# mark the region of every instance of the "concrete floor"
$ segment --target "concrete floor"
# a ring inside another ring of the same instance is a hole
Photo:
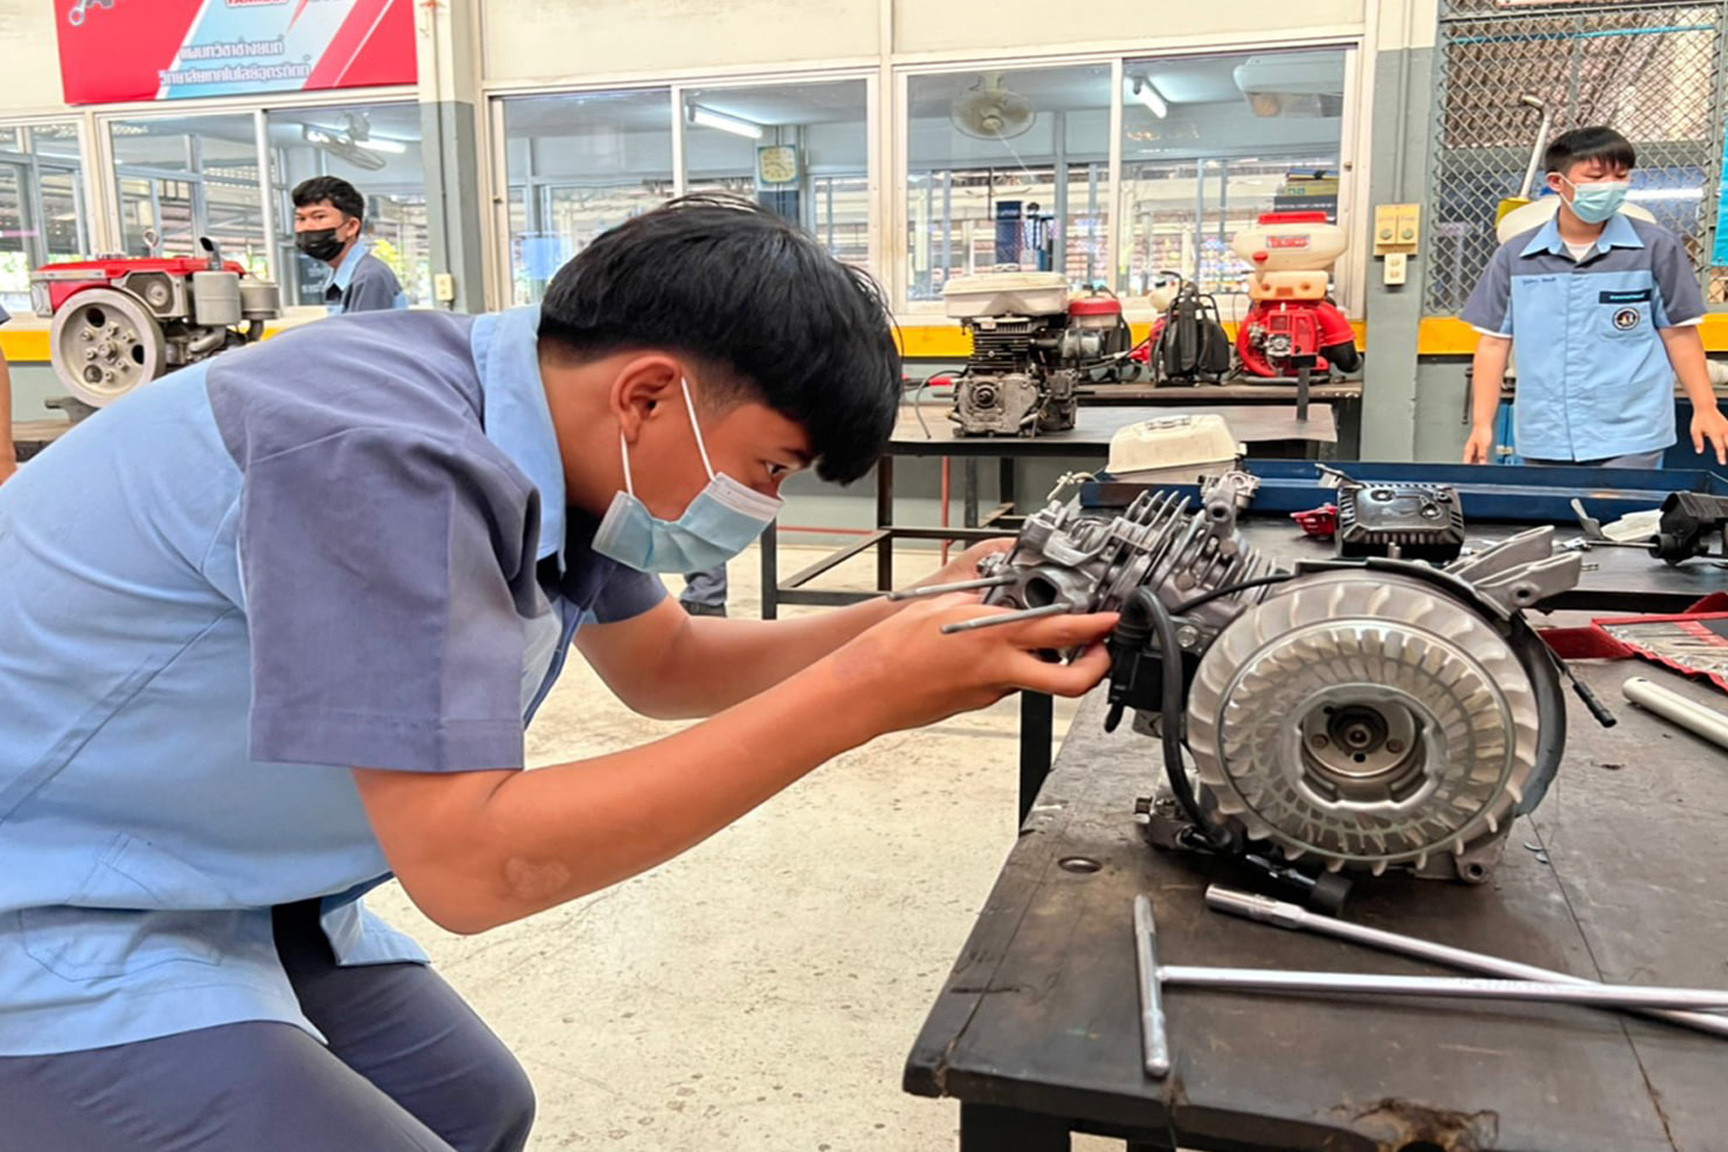
[[[762,808],[677,860],[590,898],[475,938],[450,937],[423,919],[394,885],[371,896],[371,906],[424,942],[438,967],[517,1053],[539,1091],[534,1151],[592,1146],[698,1152],[817,1152],[935,1150],[955,1147],[957,1105],[907,1096],[899,1089],[903,1061],[1015,837],[1017,707],[1013,701],[926,730],[889,736],[826,765]],[[530,765],[579,759],[637,745],[672,729],[628,712],[579,660],[573,660],[528,735]],[[757,617],[759,561],[754,551],[731,565],[733,615]],[[826,587],[868,587],[874,564],[860,559],[824,581]],[[936,567],[935,553],[903,559],[897,577],[903,584]],[[786,548],[781,571],[794,572],[820,553]],[[1078,1138],[1076,1149],[1121,1148],[1119,1143]],[[1073,706],[1058,702],[1057,733],[1065,732]]]

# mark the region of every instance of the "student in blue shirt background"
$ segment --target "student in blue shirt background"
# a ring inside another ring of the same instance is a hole
[[[898,412],[902,369],[877,289],[792,224],[748,203],[694,197],[637,217],[596,240],[554,277],[542,306],[477,317],[424,309],[337,317],[180,369],[83,421],[0,490],[0,1149],[66,1152],[520,1152],[533,1119],[533,1091],[513,1056],[406,938],[363,910],[362,895],[393,875],[429,918],[455,932],[479,933],[600,890],[687,850],[836,755],[876,737],[991,704],[1018,687],[1079,696],[1102,679],[1113,615],[1061,616],[944,636],[942,625],[1001,612],[966,594],[902,606],[883,599],[778,622],[692,618],[667,596],[656,574],[700,570],[740,553],[778,511],[781,482],[806,467],[835,482],[858,480],[880,457]],[[632,709],[659,718],[706,718],[652,744],[524,772],[524,730],[574,649]],[[978,545],[934,579],[968,579],[993,545]],[[1043,663],[1039,650],[1087,648],[1070,666]]]
[[[1678,238],[1658,225],[1620,214],[1636,159],[1632,144],[1610,127],[1585,127],[1559,135],[1546,150],[1547,183],[1561,201],[1552,220],[1501,245],[1461,315],[1481,334],[1474,360],[1473,424],[1463,462],[1488,464],[1494,447],[1494,424],[1509,354],[1516,353],[1515,441],[1525,463],[1657,468],[1666,449],[1676,442],[1674,382],[1677,377],[1694,407],[1690,438],[1700,454],[1710,445],[1719,464],[1728,464],[1728,427],[1711,388],[1699,325],[1705,309],[1695,272]]]
[[[363,235],[364,198],[350,183],[334,176],[319,176],[296,185],[291,195],[295,208],[295,242],[301,252],[330,266],[333,272],[324,290],[327,309],[337,314],[406,308],[406,298],[392,269],[369,250]]]

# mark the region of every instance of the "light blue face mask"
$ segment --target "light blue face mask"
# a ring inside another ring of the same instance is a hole
[[[727,475],[714,473],[703,442],[687,380],[680,381],[695,440],[709,482],[675,522],[656,518],[635,496],[627,443],[620,432],[626,491],[617,493],[594,537],[592,547],[595,552],[639,571],[686,575],[716,567],[739,554],[775,520],[784,502],[752,490]]]
[[[1624,202],[1630,187],[1629,181],[1611,181],[1576,183],[1567,180],[1574,192],[1571,208],[1580,220],[1588,224],[1601,224],[1612,218]]]

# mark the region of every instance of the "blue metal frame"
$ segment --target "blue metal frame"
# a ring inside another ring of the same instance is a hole
[[[1569,501],[1580,497],[1591,516],[1606,522],[1633,512],[1659,507],[1669,493],[1678,489],[1728,497],[1728,478],[1706,471],[1654,471],[1581,467],[1476,466],[1459,464],[1407,464],[1376,462],[1332,462],[1328,465],[1360,481],[1434,483],[1456,487],[1465,516],[1471,520],[1522,523],[1575,524],[1576,518]],[[1335,501],[1335,491],[1320,484],[1323,475],[1313,461],[1251,460],[1244,462],[1244,469],[1262,479],[1251,508],[1255,514],[1300,512]],[[1177,491],[1198,498],[1198,485],[1130,483],[1105,477],[1081,486],[1081,505],[1100,508],[1122,507],[1142,490]]]

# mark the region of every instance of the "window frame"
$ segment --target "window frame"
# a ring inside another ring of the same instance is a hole
[[[511,100],[605,93],[665,91],[671,127],[673,196],[684,195],[688,185],[685,151],[684,101],[687,90],[736,89],[863,80],[866,141],[867,229],[868,270],[889,290],[884,279],[880,138],[881,107],[879,69],[867,66],[817,67],[770,71],[759,70],[680,75],[662,79],[573,84],[484,86],[488,162],[483,165],[484,196],[491,209],[485,222],[483,242],[488,278],[488,307],[511,307],[513,276],[511,257],[509,153],[505,106]]]
[[[118,164],[113,149],[114,123],[156,119],[185,119],[214,115],[250,115],[253,120],[259,196],[264,239],[265,278],[280,283],[280,270],[276,243],[277,209],[273,192],[272,159],[268,136],[268,115],[272,112],[421,102],[417,85],[398,85],[310,92],[279,92],[266,96],[232,96],[208,99],[151,101],[95,106],[83,109],[86,197],[95,214],[94,245],[97,252],[111,253],[124,251]],[[43,120],[67,119],[49,116]]]

